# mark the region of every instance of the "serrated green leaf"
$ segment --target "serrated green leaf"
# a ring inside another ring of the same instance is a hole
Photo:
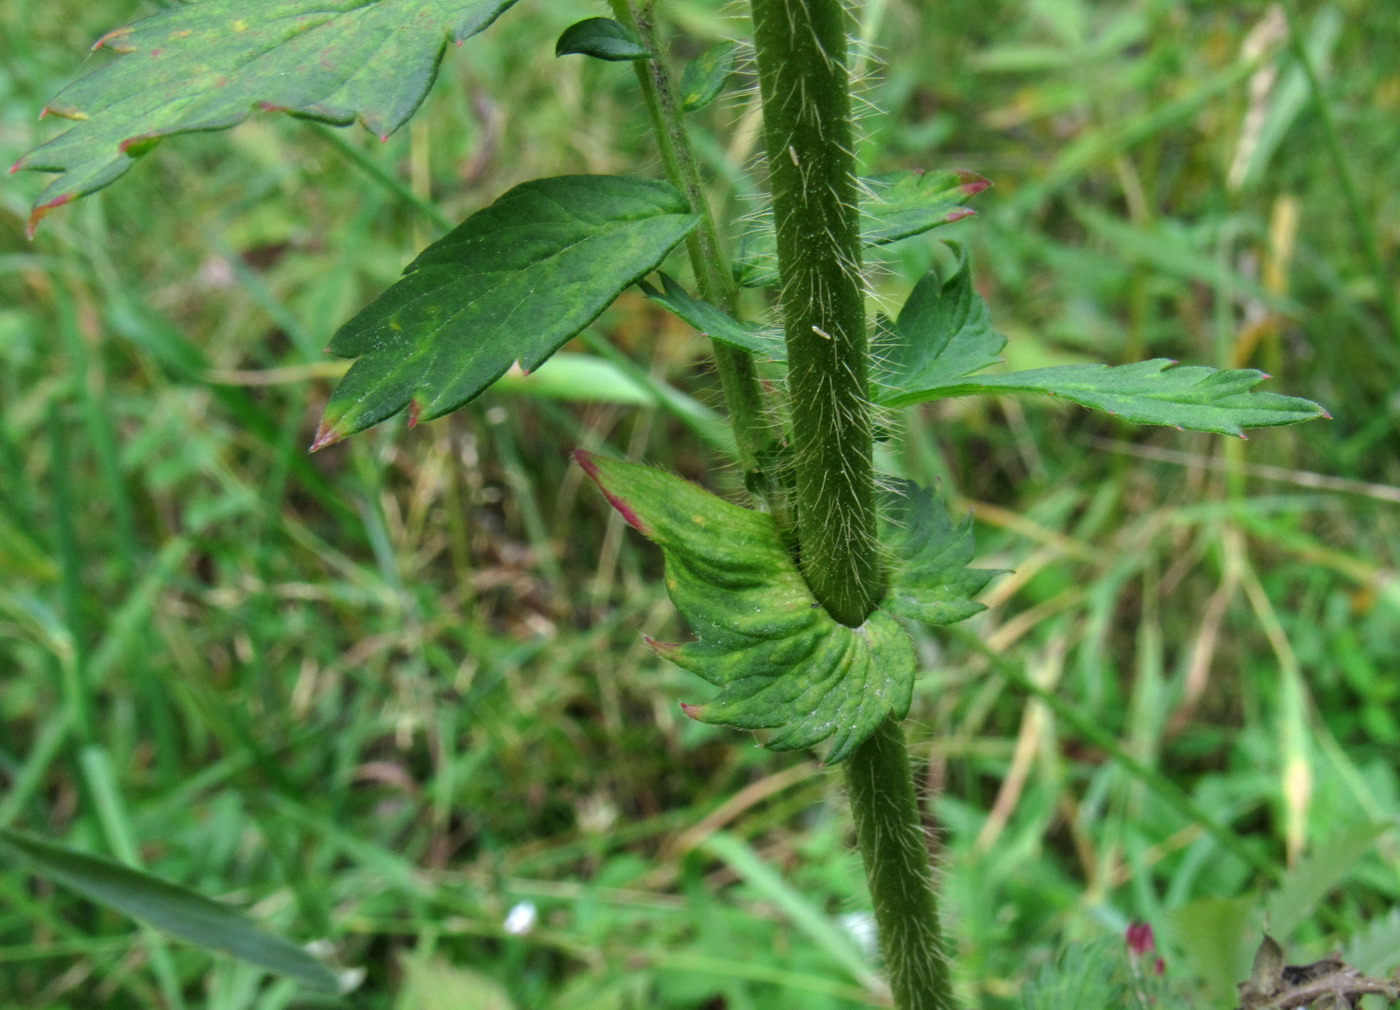
[[[892,615],[898,613],[939,624],[959,620],[981,608],[956,594],[983,585],[991,573],[967,573],[956,560],[971,546],[966,526],[955,530],[946,517],[930,516],[931,496],[902,494],[887,511],[888,546],[908,552],[892,569],[890,598],[857,629],[836,622],[813,598],[768,514],[733,505],[680,478],[646,467],[579,452],[579,463],[629,523],[663,549],[668,593],[698,639],[687,644],[648,643],[661,655],[721,688],[708,704],[683,708],[697,720],[743,729],[772,731],[765,745],[778,750],[808,748],[830,739],[827,763],[841,762],[889,716],[901,718],[908,713],[916,665],[913,641]]]
[[[926,232],[940,226],[964,219],[975,212],[960,203],[990,186],[987,180],[972,173],[959,171],[902,171],[862,179],[861,230],[865,246],[878,246]],[[776,240],[770,207],[764,211],[740,240],[733,267],[734,275],[740,286],[755,287],[775,285],[779,281]]]
[[[892,561],[887,595],[880,606],[893,614],[937,627],[961,622],[986,608],[972,599],[1000,572],[966,567],[975,553],[971,516],[956,525],[930,492],[910,482],[900,482],[897,488],[881,495],[882,540]]]
[[[712,103],[719,95],[735,69],[737,61],[737,45],[732,42],[725,42],[711,47],[687,65],[683,73],[680,86],[680,97],[682,110],[687,113],[698,111]]]
[[[1296,927],[1312,913],[1317,904],[1345,878],[1391,826],[1384,823],[1362,823],[1338,830],[1314,851],[1287,870],[1266,903],[1270,931],[1286,941]]]
[[[44,113],[78,121],[76,126],[19,160],[12,170],[31,169],[64,173],[36,200],[30,231],[48,211],[111,184],[160,138],[176,134],[225,129],[239,124],[255,109],[278,110],[342,126],[358,120],[377,135],[387,137],[411,117],[431,87],[449,41],[458,44],[489,27],[516,0],[260,0],[202,0],[161,11],[103,37],[94,46],[119,56],[68,87],[49,104]]]
[[[309,988],[326,993],[339,993],[340,987],[335,974],[301,948],[259,929],[235,909],[144,873],[41,840],[21,832],[0,828],[0,848],[25,857],[43,876],[76,891],[88,899],[168,933],[177,938],[208,950],[228,954],[268,971],[292,978]]]
[[[594,17],[577,22],[565,30],[558,39],[555,50],[556,56],[576,54],[588,56],[605,61],[620,62],[647,59],[654,55],[643,46],[637,36],[628,27],[613,19],[602,17]]]
[[[411,407],[411,423],[444,415],[476,397],[515,363],[530,372],[600,315],[619,293],[655,268],[697,223],[682,196],[666,183],[609,176],[569,176],[531,181],[513,189],[424,251],[406,270],[403,278],[344,326],[334,337],[329,350],[340,356],[358,358],[331,397],[314,448],[322,447]]]
[[[1029,393],[1053,396],[1141,424],[1154,424],[1244,437],[1243,428],[1285,425],[1331,415],[1309,400],[1272,393],[1251,391],[1267,375],[1255,369],[1222,371],[1202,366],[1180,366],[1166,358],[1115,366],[1095,364],[1059,366],[966,379],[955,378],[913,390],[885,390],[878,399],[885,406],[901,406],[948,397]]]
[[[786,361],[786,345],[782,333],[754,324],[742,323],[714,305],[693,297],[675,280],[663,272],[661,276],[664,292],[644,281],[638,285],[646,296],[698,330],[704,335],[741,349],[778,361]]]
[[[935,387],[950,380],[969,375],[997,363],[1006,339],[992,329],[986,304],[973,288],[968,257],[961,246],[949,243],[959,257],[956,270],[944,281],[935,273],[927,274],[914,288],[893,325],[885,321],[877,344],[878,382],[887,388],[879,398],[906,390]]]

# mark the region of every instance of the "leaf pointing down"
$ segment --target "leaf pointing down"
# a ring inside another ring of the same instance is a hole
[[[531,372],[600,315],[620,292],[654,269],[697,223],[675,188],[661,182],[606,176],[568,176],[531,181],[516,187],[424,251],[406,270],[404,277],[338,331],[329,349],[338,356],[358,358],[332,395],[313,449],[327,445],[411,407],[411,423],[448,414],[477,396],[516,362]]]
[[[683,645],[648,642],[660,654],[721,688],[712,702],[684,710],[700,721],[749,730],[771,730],[765,745],[776,750],[804,749],[831,740],[826,763],[841,762],[888,717],[902,718],[908,713],[917,663],[912,640],[893,615],[901,614],[940,625],[962,619],[982,608],[962,594],[980,590],[993,573],[967,571],[962,564],[972,552],[968,527],[954,528],[926,493],[888,501],[887,546],[913,552],[895,564],[889,598],[860,628],[839,624],[816,602],[779,536],[770,515],[731,504],[680,478],[646,467],[579,452],[578,462],[630,524],[660,546],[665,557],[667,591],[699,640]]]
[[[215,0],[200,0],[159,12],[104,36],[93,46],[119,55],[59,93],[44,113],[77,121],[73,128],[19,160],[14,167],[64,173],[37,199],[30,231],[49,210],[114,183],[157,139],[180,133],[226,129],[241,123],[255,108],[279,110],[341,126],[358,120],[377,135],[387,138],[414,114],[431,86],[449,41],[459,44],[490,26],[516,0]]]

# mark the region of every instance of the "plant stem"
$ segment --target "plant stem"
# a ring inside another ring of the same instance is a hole
[[[886,960],[895,1006],[901,1010],[949,1010],[954,1006],[947,959],[944,951],[932,871],[901,727],[889,719],[847,760],[846,780],[883,953]]]
[[[753,0],[752,9],[781,279],[781,298],[789,363],[789,384],[798,535],[803,573],[815,596],[837,620],[852,627],[863,624],[882,594],[883,580],[877,553],[872,456],[872,433],[867,376],[868,345],[846,53],[846,16],[840,0]]]
[[[867,375],[868,343],[846,45],[845,13],[841,0],[752,0],[752,10],[779,258],[782,308],[787,341],[798,542],[803,573],[814,596],[834,618],[856,628],[865,622],[883,594],[883,575],[877,552],[872,427]],[[901,729],[890,719],[852,754],[845,765],[848,790],[885,961],[898,1010],[949,1010],[954,1006],[929,860]]]
[[[668,71],[662,58],[654,15],[655,0],[610,0],[614,15],[636,33],[641,45],[656,56],[634,63],[669,181],[684,193],[693,212],[701,218],[700,226],[687,238],[687,248],[701,297],[733,315],[737,309],[738,289],[722,251],[718,228],[704,190],[686,124]],[[768,405],[752,354],[717,341],[712,341],[713,354],[734,433],[740,463],[748,490],[767,505],[781,531],[791,530],[792,522],[777,470],[783,439],[781,426]]]

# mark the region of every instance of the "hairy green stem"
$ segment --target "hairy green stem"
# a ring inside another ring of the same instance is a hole
[[[862,625],[879,600],[883,587],[876,541],[871,420],[867,375],[868,345],[846,47],[845,13],[840,0],[753,0],[752,9],[780,269],[782,310],[789,361],[789,384],[797,524],[802,570],[815,596],[837,620],[850,626]]]
[[[738,290],[722,251],[718,228],[704,190],[685,120],[660,48],[654,14],[655,0],[610,0],[615,17],[636,32],[641,45],[656,56],[634,64],[669,180],[685,194],[692,211],[700,217],[700,226],[687,238],[687,248],[701,297],[733,315],[737,309]],[[734,432],[739,461],[749,491],[766,504],[781,531],[793,526],[777,471],[783,436],[781,426],[768,405],[752,354],[717,341],[712,341],[713,354]]]
[[[902,730],[894,720],[888,720],[848,759],[846,781],[879,933],[896,1007],[900,1010],[948,1010],[954,1006],[947,959],[943,947],[934,881]]]
[[[883,575],[877,548],[872,426],[867,377],[868,342],[846,44],[846,16],[841,0],[751,0],[779,258],[782,308],[787,346],[798,542],[802,571],[815,597],[836,619],[856,628],[865,622],[883,594]],[[892,719],[860,746],[845,762],[847,784],[882,950],[898,1010],[950,1010],[954,1004],[942,941],[932,874],[902,732]]]

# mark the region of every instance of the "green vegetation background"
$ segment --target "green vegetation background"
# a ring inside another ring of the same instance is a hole
[[[651,656],[639,635],[684,635],[658,587],[658,556],[582,485],[567,450],[604,447],[733,490],[734,476],[694,430],[651,399],[658,383],[716,407],[702,339],[632,295],[596,325],[637,368],[607,371],[575,361],[548,383],[519,384],[411,433],[396,422],[312,458],[304,453],[337,367],[321,352],[335,327],[392,280],[435,228],[374,171],[459,219],[527,177],[655,169],[629,69],[551,55],[557,32],[601,5],[524,0],[496,29],[452,54],[420,118],[388,142],[263,115],[231,133],[166,143],[115,188],[52,216],[32,246],[22,231],[40,176],[14,176],[0,199],[0,822],[120,859],[248,909],[260,921],[367,972],[351,1007],[748,1009],[878,1007],[880,988],[859,951],[863,885],[838,780],[805,755],[765,753],[750,738],[687,722],[676,702],[703,698],[704,686]],[[1274,389],[1322,401],[1336,419],[1232,440],[1131,427],[1055,405],[960,401],[891,418],[908,436],[889,465],[942,488],[977,519],[981,564],[1006,569],[969,632],[1076,709],[1079,726],[1027,699],[965,638],[927,642],[911,728],[969,1006],[1008,1008],[1066,944],[1083,973],[1086,949],[1117,960],[1129,921],[1153,924],[1174,1006],[1228,1007],[1263,918],[1262,878],[1147,780],[1085,737],[1086,722],[1181,789],[1285,879],[1270,921],[1299,959],[1344,946],[1362,967],[1381,972],[1400,964],[1400,838],[1365,827],[1400,816],[1400,333],[1382,305],[1400,243],[1400,26],[1393,0],[1299,1],[1295,24],[1315,58],[1342,149],[1334,151],[1273,4],[1169,0],[871,0],[858,12],[869,50],[862,159],[871,170],[961,166],[993,179],[975,219],[955,225],[1016,366],[1160,356],[1270,371]],[[9,866],[0,868],[0,1006],[57,1007],[281,1008],[317,1002],[238,964],[176,947]],[[0,159],[7,163],[62,126],[34,119],[100,34],[155,4],[0,1]],[[753,96],[734,92],[696,121],[718,202],[742,214],[758,186]],[[720,3],[666,0],[688,54],[732,30]],[[876,282],[892,305],[940,254],[935,243],[911,241]],[[1342,192],[1334,154],[1349,166],[1387,268],[1375,271]]]

